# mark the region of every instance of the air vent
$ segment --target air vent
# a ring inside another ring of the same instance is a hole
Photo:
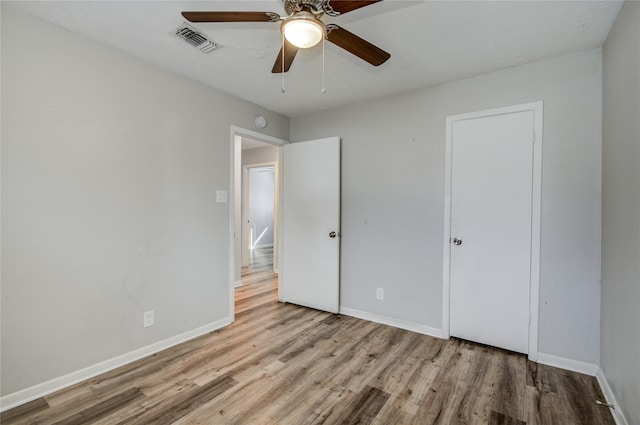
[[[214,50],[218,47],[216,43],[210,40],[203,34],[199,32],[187,25],[184,24],[177,28],[175,34],[179,37],[183,39],[188,43],[204,53],[208,53]]]

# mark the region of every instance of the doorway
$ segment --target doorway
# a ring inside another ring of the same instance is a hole
[[[443,299],[443,333],[445,337],[454,336],[527,354],[531,360],[537,360],[537,334],[538,312],[542,124],[542,102],[447,117],[445,193],[445,221]]]
[[[251,303],[264,301],[264,297],[275,300],[279,299],[280,287],[279,283],[278,266],[280,255],[280,203],[279,194],[281,183],[279,168],[282,162],[281,146],[287,143],[286,141],[231,125],[231,177],[230,228],[230,314],[233,319],[237,313],[252,307]],[[261,225],[252,230],[249,225],[249,204],[250,177],[252,168],[271,179],[271,210],[272,224],[265,226]],[[254,250],[252,260],[249,247],[250,242]]]
[[[261,163],[251,163],[247,164],[248,160],[243,159],[242,196],[243,211],[242,216],[242,275],[263,271],[272,271],[277,273],[274,260],[275,253],[277,249],[276,242],[276,176],[278,165],[277,161]],[[263,157],[272,157],[277,158],[277,148],[270,146],[253,148],[261,150],[259,155]],[[252,151],[246,154],[252,159],[257,151]]]

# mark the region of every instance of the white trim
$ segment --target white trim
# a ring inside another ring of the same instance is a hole
[[[240,204],[239,194],[236,194],[236,173],[242,173],[242,164],[236,164],[236,151],[241,153],[241,138],[246,137],[261,142],[279,147],[289,143],[287,140],[281,139],[243,128],[235,125],[230,125],[230,171],[229,192],[231,200],[229,203],[229,255],[229,312],[233,322],[235,315],[235,305],[234,301],[235,287],[235,256],[236,242],[235,237],[236,233],[241,233],[240,229],[236,232],[237,225],[241,230],[240,223],[236,223],[236,204]],[[278,207],[277,218],[279,225],[279,229],[274,229],[278,247],[274,263],[279,263],[281,256],[281,245],[279,241],[281,240],[281,201],[279,193],[281,182],[281,173],[279,169],[283,166],[282,157],[282,150],[279,148],[278,159],[278,164],[275,177],[278,184],[276,191],[276,202]],[[280,300],[281,298],[281,285],[278,285],[278,294]],[[239,235],[238,240],[240,244],[240,249],[242,252],[241,238]]]
[[[235,135],[248,138],[258,142],[279,146],[290,143],[286,140],[282,139],[268,135],[258,132],[246,129],[235,125],[230,125],[232,142]]]
[[[555,367],[592,376],[595,376],[599,368],[597,364],[588,363],[572,359],[566,358],[539,352],[537,363]]]
[[[450,116],[446,117],[444,212],[443,265],[443,278],[442,337],[446,339],[450,338],[450,269],[451,265],[450,250],[451,224],[451,183],[452,161],[452,127],[454,122],[458,121],[525,111],[532,111],[534,115],[534,129],[532,207],[530,290],[529,300],[530,316],[528,358],[533,361],[538,361],[539,292],[541,205],[543,118],[543,101],[530,103]]]
[[[242,201],[241,224],[242,233],[241,238],[241,252],[242,258],[241,263],[241,267],[248,267],[249,251],[249,226],[248,222],[249,210],[249,169],[243,165],[242,168],[242,190],[241,197]]]
[[[617,401],[614,394],[602,369],[599,367],[596,377],[605,398],[606,403],[611,404],[616,408],[610,409],[612,415],[616,424],[619,425],[630,425],[623,413],[620,405]]]
[[[543,101],[533,103],[529,104],[534,113],[534,136],[533,171],[531,239],[530,300],[529,350],[528,357],[530,361],[538,361],[539,317],[539,303],[541,232],[542,164],[543,132]]]
[[[174,346],[185,342],[226,326],[232,323],[230,316],[219,320],[141,348],[68,374],[7,395],[0,398],[0,411],[4,411],[45,396],[130,363]]]
[[[443,258],[443,283],[442,292],[443,300],[442,311],[442,337],[446,339],[450,339],[450,288],[451,244],[450,240],[451,228],[451,200],[452,144],[452,127],[453,117],[447,116],[446,119],[445,145],[445,167],[444,190],[444,221]]]
[[[340,314],[391,326],[438,338],[442,338],[442,332],[440,329],[434,328],[424,325],[395,318],[367,312],[340,306],[339,311]]]

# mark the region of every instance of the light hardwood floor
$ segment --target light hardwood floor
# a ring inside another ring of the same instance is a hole
[[[614,424],[608,409],[594,403],[603,396],[594,378],[528,362],[525,356],[457,339],[447,341],[353,318],[277,302],[276,277],[267,265],[256,265],[254,270],[246,269],[243,286],[236,290],[236,320],[234,324],[2,414],[1,424],[195,424],[296,424],[369,424],[373,425],[428,424],[530,424],[585,425]]]

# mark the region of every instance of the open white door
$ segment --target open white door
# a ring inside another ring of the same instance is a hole
[[[280,280],[283,301],[330,312],[337,313],[339,306],[339,273],[340,191],[340,138],[329,138],[284,145],[282,240],[282,256],[280,268]]]

